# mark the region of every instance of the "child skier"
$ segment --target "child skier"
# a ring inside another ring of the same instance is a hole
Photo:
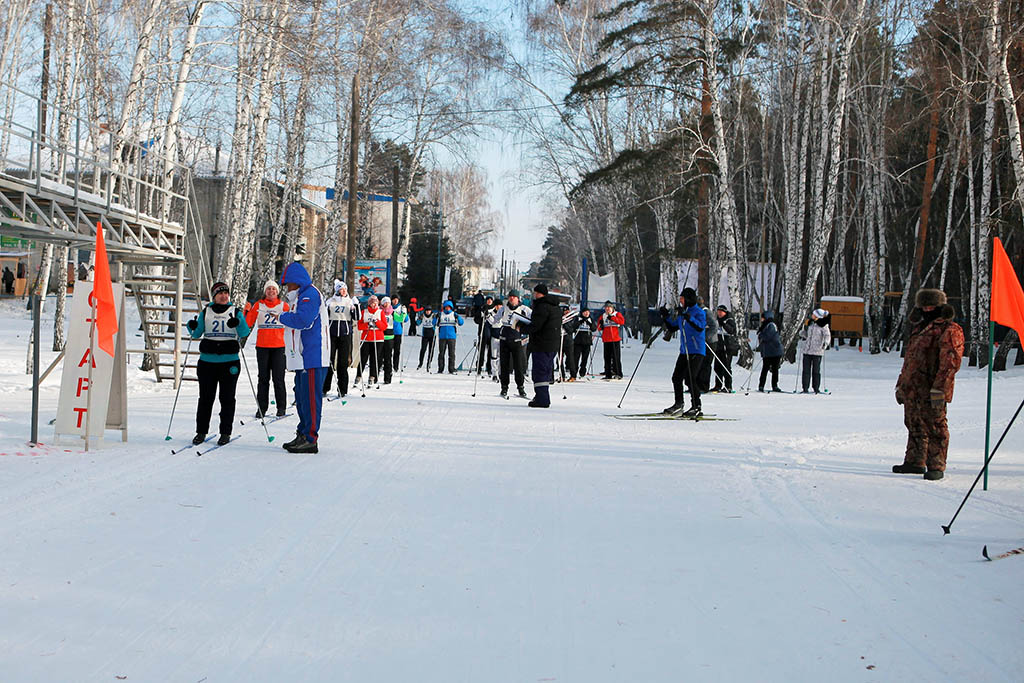
[[[387,322],[379,305],[378,297],[371,295],[367,302],[367,308],[363,310],[359,318],[358,327],[361,333],[361,350],[359,367],[357,373],[357,381],[361,378],[365,367],[367,369],[369,383],[376,383],[378,377],[379,359],[379,347],[383,340]]]
[[[249,335],[250,330],[239,309],[232,307],[230,300],[230,290],[226,283],[218,282],[212,287],[213,301],[203,308],[198,317],[188,321],[187,326],[193,339],[200,339],[200,357],[197,363],[197,375],[200,388],[196,419],[196,434],[192,442],[197,446],[205,440],[208,432],[214,400],[218,393],[221,408],[218,445],[224,445],[230,441],[235,410],[237,381],[240,370],[239,356],[240,346],[239,340]]]
[[[427,355],[427,365],[428,373],[432,356],[434,341],[436,322],[436,317],[430,304],[428,304],[422,309],[422,313],[418,317],[418,323],[421,328],[421,343],[417,371],[423,367],[425,352]]]

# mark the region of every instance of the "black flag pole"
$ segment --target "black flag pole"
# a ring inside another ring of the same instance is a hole
[[[990,461],[997,451],[1022,409],[1024,409],[1024,400],[1022,400],[1016,411],[1004,430],[998,441],[986,459],[974,482],[968,491],[963,500],[948,524],[942,526],[944,535],[948,535],[954,522],[983,475],[986,471]]]

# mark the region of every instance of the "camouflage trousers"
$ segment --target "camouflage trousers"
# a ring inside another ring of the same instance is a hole
[[[912,401],[904,403],[905,425],[908,431],[908,437],[904,465],[917,466],[924,466],[929,470],[945,471],[949,438],[945,403],[938,409],[933,408],[929,402]]]

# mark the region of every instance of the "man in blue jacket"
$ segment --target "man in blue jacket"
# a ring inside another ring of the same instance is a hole
[[[695,419],[702,416],[700,393],[698,379],[705,359],[706,345],[705,338],[706,316],[704,311],[698,304],[695,290],[688,287],[681,292],[679,299],[680,304],[672,316],[664,305],[659,310],[667,327],[680,330],[680,351],[672,377],[674,396],[674,404],[663,411],[666,415],[689,417]],[[689,388],[691,399],[691,407],[684,412],[685,396],[686,392],[684,385]]]
[[[295,372],[294,386],[296,407],[299,418],[295,439],[282,447],[292,453],[318,453],[317,441],[322,412],[322,389],[327,370],[330,364],[329,352],[328,315],[322,295],[312,284],[309,274],[300,262],[290,262],[285,267],[281,280],[290,308],[288,312],[281,314],[279,320],[285,327],[286,368]]]

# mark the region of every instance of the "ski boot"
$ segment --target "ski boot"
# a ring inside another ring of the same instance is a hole
[[[206,433],[197,433],[192,440],[192,444],[197,446],[201,444],[205,441],[206,437]]]
[[[683,413],[684,407],[682,403],[674,403],[673,405],[666,408],[661,412],[665,415],[672,416],[678,416]]]
[[[230,442],[231,438],[231,434],[221,434],[217,441],[217,446],[223,446]]]
[[[682,412],[681,417],[696,420],[703,416],[703,414],[700,406],[693,406],[684,412]]]

